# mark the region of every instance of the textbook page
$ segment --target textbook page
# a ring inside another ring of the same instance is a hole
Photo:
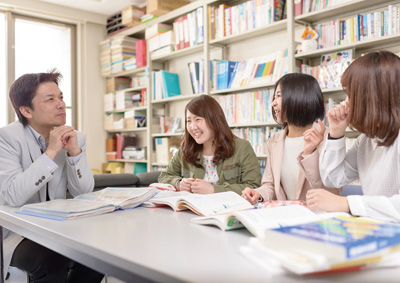
[[[231,230],[243,227],[247,228],[254,236],[262,236],[266,229],[271,229],[314,221],[322,219],[317,215],[307,208],[299,205],[292,205],[290,206],[285,206],[257,209],[252,209],[234,212],[227,215],[219,215],[208,217],[194,218],[190,221],[197,224],[209,224],[218,226],[221,230]]]
[[[165,204],[170,206],[176,211],[187,209],[191,210],[197,214],[203,216],[209,216],[219,214],[227,213],[240,210],[253,208],[253,206],[246,200],[233,191],[227,191],[229,192],[224,192],[204,195],[200,194],[193,194],[184,196],[167,198],[155,199],[150,201],[156,204]]]
[[[117,209],[119,208],[123,209],[137,206],[141,204],[146,201],[157,193],[157,189],[153,187],[137,188],[119,188],[110,187],[94,192],[80,195],[74,198],[78,200],[86,200],[100,202],[114,205]]]

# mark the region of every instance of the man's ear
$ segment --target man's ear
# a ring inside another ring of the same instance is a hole
[[[19,110],[24,117],[28,119],[32,118],[32,109],[30,107],[26,106],[21,106],[20,105]]]

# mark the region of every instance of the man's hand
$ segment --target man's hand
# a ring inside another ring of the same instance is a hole
[[[69,156],[75,156],[81,153],[81,150],[78,145],[76,133],[72,127],[66,126],[60,126],[50,132],[49,137],[49,144],[45,154],[49,156],[53,161],[55,157],[62,148],[66,150]]]

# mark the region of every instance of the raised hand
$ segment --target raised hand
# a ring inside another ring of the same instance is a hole
[[[345,131],[349,124],[348,118],[349,106],[347,99],[344,103],[328,111],[328,115],[327,115],[329,122],[330,132],[330,136],[334,138],[339,138],[344,136],[345,135]]]
[[[321,120],[317,120],[320,126],[320,130],[316,129],[317,128],[312,128],[304,132],[304,143],[303,154],[306,155],[312,154],[321,142],[323,141],[326,128],[324,124],[323,124]]]
[[[72,144],[74,140],[69,141],[69,136],[71,136],[73,131],[75,135],[75,139],[76,147],[78,147],[76,137],[76,133],[75,133],[73,128],[68,126],[60,126],[50,132],[49,137],[49,142],[48,147],[45,153],[52,159],[54,159],[58,152],[63,148],[64,148],[67,143],[69,143],[69,147],[73,147]]]

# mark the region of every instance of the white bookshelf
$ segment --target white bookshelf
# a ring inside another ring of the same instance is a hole
[[[370,0],[354,0],[321,10],[300,15],[296,17],[293,16],[293,1],[287,1],[287,19],[276,22],[238,34],[232,35],[217,39],[209,40],[209,27],[207,13],[209,6],[217,7],[221,3],[236,5],[245,1],[198,0],[144,24],[125,30],[115,36],[127,35],[137,38],[143,38],[145,29],[157,23],[172,24],[175,19],[203,6],[204,42],[195,46],[175,51],[164,55],[154,56],[147,54],[148,66],[138,69],[110,75],[111,77],[120,76],[133,76],[145,71],[149,71],[149,83],[147,87],[147,104],[145,108],[147,112],[147,127],[136,129],[107,130],[107,133],[133,133],[142,131],[146,132],[147,160],[149,172],[153,166],[166,166],[166,164],[158,164],[155,159],[155,154],[151,149],[154,138],[181,137],[184,133],[159,133],[159,125],[152,124],[152,108],[166,108],[168,113],[181,117],[181,128],[184,120],[183,110],[188,101],[200,95],[192,93],[188,72],[187,63],[191,61],[198,61],[202,59],[206,62],[216,59],[237,61],[273,53],[284,48],[288,48],[288,72],[295,72],[295,59],[315,61],[322,55],[345,49],[353,49],[358,57],[361,53],[380,48],[385,49],[396,48],[399,52],[400,33],[387,36],[350,43],[297,54],[294,53],[298,38],[305,26],[326,22],[339,17],[347,18],[355,14],[382,8],[390,4],[400,6],[400,1]],[[179,74],[182,95],[158,100],[152,100],[152,80],[151,71],[162,69]],[[257,85],[249,85],[244,87],[211,91],[209,76],[209,64],[204,64],[204,78],[205,94],[216,96],[226,95],[273,88],[275,82],[270,82]],[[232,128],[274,127],[278,126],[275,122],[234,124],[229,126]],[[341,88],[322,89],[325,98],[345,96]],[[265,159],[266,154],[257,154],[258,158]],[[357,132],[345,132],[350,136],[357,135]],[[119,110],[107,111],[107,113],[122,112]],[[138,91],[137,87],[124,91]],[[128,161],[124,160],[120,162],[144,162],[142,161]]]

